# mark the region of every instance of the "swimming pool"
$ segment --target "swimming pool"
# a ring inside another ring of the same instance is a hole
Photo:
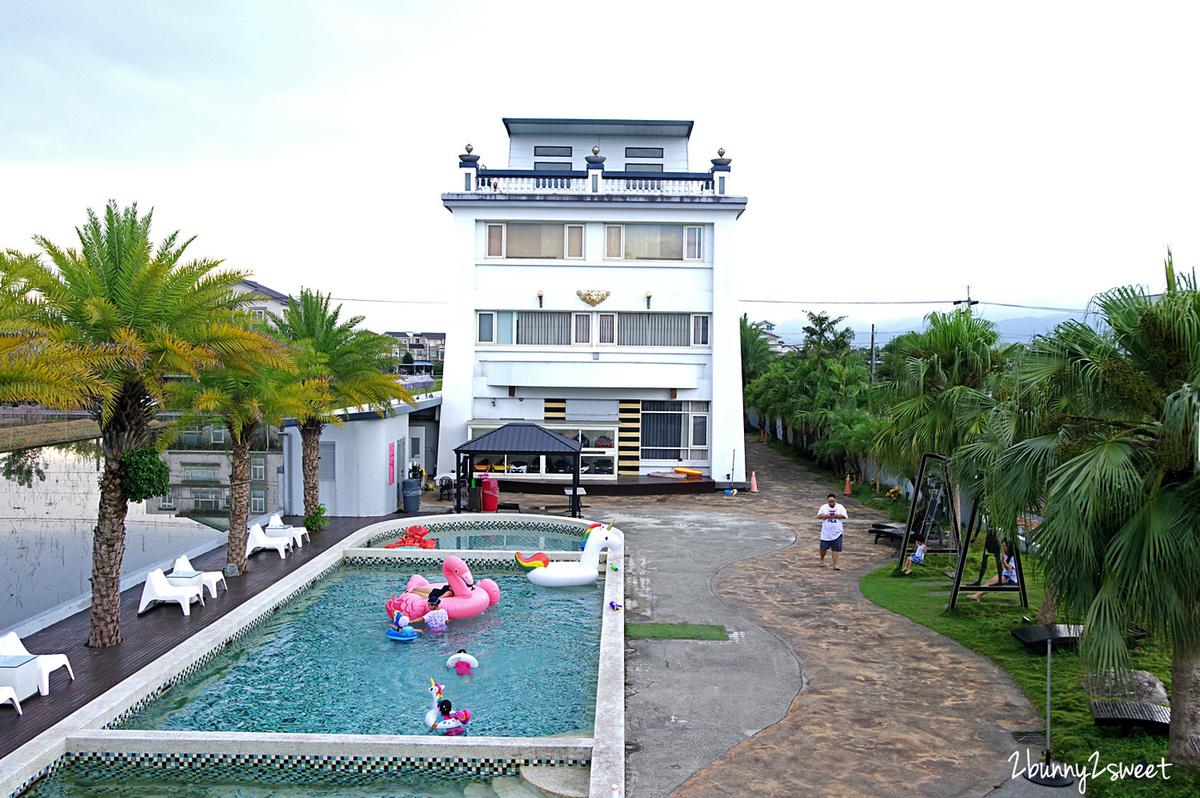
[[[117,727],[123,729],[307,733],[314,734],[429,734],[423,720],[432,703],[428,690],[430,677],[445,685],[445,696],[458,708],[471,709],[468,735],[498,737],[556,735],[590,729],[593,722],[603,583],[555,591],[532,585],[520,571],[474,573],[475,578],[492,577],[501,589],[501,602],[475,618],[451,621],[444,633],[429,632],[413,643],[396,643],[382,634],[388,623],[382,605],[387,598],[402,593],[409,574],[403,567],[386,569],[343,566],[269,618],[241,640],[222,651],[183,683],[176,685]],[[463,648],[479,660],[481,668],[463,678],[445,667],[446,658]],[[433,580],[435,573],[418,570]]]
[[[188,683],[218,657],[305,598],[309,591],[323,589],[324,580],[342,570],[389,570],[400,587],[412,572],[434,577],[447,550],[424,552],[366,547],[412,523],[393,519],[366,526],[334,545],[161,657],[0,762],[0,798],[17,797],[39,780],[83,761],[94,774],[136,765],[187,771],[198,785],[207,783],[211,769],[269,767],[303,776],[322,787],[311,794],[323,794],[324,785],[347,776],[394,775],[412,770],[467,779],[448,795],[491,796],[481,787],[497,777],[519,777],[559,793],[562,781],[580,781],[577,791],[608,794],[610,784],[624,784],[624,707],[623,570],[605,570],[600,601],[599,635],[592,728],[549,737],[443,736],[423,732],[368,735],[263,732],[149,731],[116,728],[179,685]],[[476,574],[506,568],[513,562],[511,549],[459,553]],[[557,517],[522,516],[519,521],[543,526],[573,525],[580,536],[589,522]],[[367,629],[381,630],[385,621],[379,602],[369,601]],[[454,523],[496,524],[495,515],[446,516]],[[255,789],[238,795],[277,794],[255,781]],[[572,552],[547,552],[551,560],[578,557]],[[527,647],[539,649],[539,638],[530,634]],[[444,669],[448,689],[456,676]]]

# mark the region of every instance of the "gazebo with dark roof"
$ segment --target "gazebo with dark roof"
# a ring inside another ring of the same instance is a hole
[[[512,422],[455,448],[457,473],[455,510],[462,512],[461,489],[464,482],[474,474],[474,458],[475,454],[492,453],[537,455],[546,454],[565,454],[570,456],[572,464],[571,512],[573,517],[581,516],[580,497],[580,442],[532,423],[524,422]]]

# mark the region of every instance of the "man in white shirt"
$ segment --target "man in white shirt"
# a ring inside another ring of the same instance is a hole
[[[822,506],[817,513],[817,517],[822,520],[822,526],[820,540],[820,558],[819,567],[824,567],[826,552],[832,550],[832,563],[834,570],[840,570],[838,563],[839,554],[842,550],[843,534],[843,521],[848,517],[845,508],[838,502],[835,494],[829,493],[827,499],[827,504]]]

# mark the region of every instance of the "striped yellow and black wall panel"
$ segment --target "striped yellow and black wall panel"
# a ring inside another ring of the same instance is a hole
[[[544,420],[549,421],[561,421],[566,419],[566,399],[548,399],[544,399]]]
[[[618,456],[618,475],[635,476],[639,475],[640,457],[640,400],[619,400]]]

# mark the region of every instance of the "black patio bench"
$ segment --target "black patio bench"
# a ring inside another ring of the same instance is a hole
[[[874,543],[878,544],[882,538],[886,537],[890,543],[897,544],[903,539],[906,525],[901,523],[891,524],[874,523],[868,531],[871,534],[875,534]]]
[[[1148,732],[1165,734],[1169,732],[1171,713],[1170,707],[1153,704],[1128,701],[1089,701],[1089,707],[1096,725],[1101,726],[1115,726],[1120,728],[1119,734],[1123,736],[1135,727],[1146,729]]]
[[[1037,624],[1015,628],[1011,632],[1012,636],[1022,643],[1034,653],[1045,653],[1048,639],[1053,650],[1064,646],[1075,645],[1084,627],[1080,625],[1054,624]]]

